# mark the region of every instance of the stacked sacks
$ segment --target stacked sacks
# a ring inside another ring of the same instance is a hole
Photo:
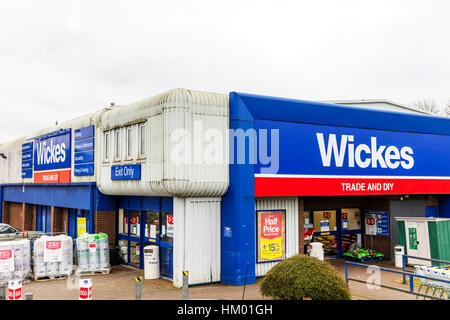
[[[34,264],[34,273],[35,277],[48,277],[70,275],[73,269],[73,244],[71,236],[61,235],[56,236],[42,236],[34,242],[33,260]]]
[[[88,255],[89,271],[95,271],[99,270],[99,258],[98,241],[97,236],[96,234],[92,234],[87,236],[88,237],[89,253]]]
[[[4,283],[11,280],[18,279],[24,279],[30,276],[30,242],[27,238],[22,240],[0,242],[0,283]]]
[[[96,234],[92,234],[82,233],[77,239],[77,246],[78,268],[80,272],[89,271],[93,272],[108,269],[110,265],[109,254],[109,247],[108,236],[103,233]]]
[[[107,234],[103,233],[99,233],[101,234],[98,234],[99,256],[99,268],[102,269],[108,269],[110,266],[109,247],[109,243]]]
[[[30,241],[26,239],[22,239],[24,240],[13,241],[14,255],[14,264],[15,268],[14,275],[15,279],[24,279],[30,276]]]
[[[59,264],[59,274],[64,275],[69,275],[72,273],[73,267],[73,241],[71,237],[63,235],[58,235],[60,236],[56,236],[61,238],[62,246],[62,259],[60,263]]]
[[[43,236],[34,241],[33,252],[34,277],[45,277],[47,273],[46,272],[46,265],[44,262],[44,241],[47,236]]]
[[[87,271],[89,267],[88,258],[89,253],[89,249],[88,238],[86,237],[87,233],[83,233],[76,239],[77,257],[78,265],[78,269],[81,271]]]

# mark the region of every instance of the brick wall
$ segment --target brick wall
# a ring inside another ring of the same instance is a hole
[[[51,225],[51,232],[54,233],[66,233],[67,231],[67,208],[53,207],[51,209],[51,220],[52,218]]]
[[[18,229],[23,230],[24,228],[24,217],[23,204],[21,203],[10,202],[8,207],[9,215],[9,224],[17,228]]]
[[[98,233],[102,232],[108,234],[109,244],[114,244],[116,237],[116,215],[115,211],[95,211],[94,216],[94,233]]]
[[[32,208],[32,226],[30,230],[36,230],[36,210],[37,206],[35,205],[33,205]]]
[[[24,230],[34,230],[33,227],[33,213],[35,209],[33,208],[36,206],[29,204],[25,204],[24,202],[23,206],[24,216]]]
[[[5,201],[3,201],[2,204],[2,223],[10,224],[9,223],[9,203]]]

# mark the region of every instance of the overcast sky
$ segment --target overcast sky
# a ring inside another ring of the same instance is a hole
[[[332,1],[249,1],[239,0],[215,1],[211,0],[195,1],[110,1],[21,1],[16,0],[0,2],[0,142],[9,140],[75,117],[100,109],[113,101],[119,104],[130,103],[178,87],[224,93],[235,91],[311,100],[384,98],[405,104],[424,98],[433,98],[442,108],[450,99],[450,1],[446,0]]]

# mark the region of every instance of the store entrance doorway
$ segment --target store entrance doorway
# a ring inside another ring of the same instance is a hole
[[[304,226],[305,232],[313,234],[312,242],[320,242],[323,244],[324,256],[327,259],[342,257],[342,254],[348,250],[352,244],[357,243],[363,245],[362,229],[361,227],[362,223],[361,208],[332,208],[334,209],[304,210],[304,216],[305,222]]]
[[[151,245],[155,245],[159,246],[160,264],[160,274],[165,277],[169,278],[173,278],[173,214],[171,213],[146,210],[133,210],[119,209],[118,226],[118,235],[120,252],[125,264],[140,268],[144,267],[143,250],[145,246]]]

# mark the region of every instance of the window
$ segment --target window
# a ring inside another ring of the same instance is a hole
[[[120,129],[117,129],[115,132],[115,150],[114,155],[116,159],[119,158],[120,158]]]
[[[139,156],[145,156],[146,152],[146,128],[145,124],[141,124],[140,126],[139,124]]]
[[[105,132],[104,135],[104,159],[105,161],[109,161],[110,147],[110,132]]]
[[[131,158],[132,156],[132,143],[133,137],[132,133],[133,133],[132,127],[128,127],[127,130],[127,158]]]
[[[8,225],[0,225],[0,234],[8,234],[20,232],[20,231]]]

